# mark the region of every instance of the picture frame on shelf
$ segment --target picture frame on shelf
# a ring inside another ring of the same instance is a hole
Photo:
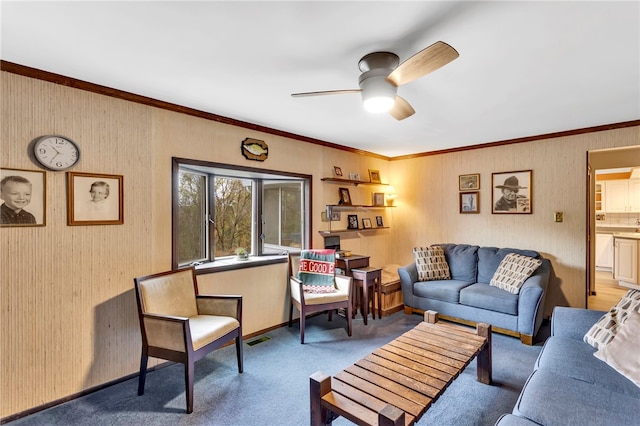
[[[68,226],[89,225],[118,225],[123,224],[123,176],[91,173],[67,172],[67,222]]]
[[[27,227],[46,226],[46,175],[45,171],[7,168],[0,168],[0,178],[2,182],[0,191],[2,196],[3,202],[1,207],[2,211],[2,218],[0,221],[0,227]]]
[[[350,196],[349,189],[347,188],[339,188],[339,204],[342,205],[352,205],[351,197]]]
[[[492,214],[532,214],[533,205],[532,194],[532,170],[520,170],[522,171],[492,173]]]
[[[459,191],[471,191],[480,189],[480,173],[472,174],[459,175]]]
[[[383,217],[381,216],[376,216],[376,226],[379,227],[384,227],[383,221]]]
[[[372,223],[370,218],[364,218],[362,219],[363,229],[371,229],[372,227]]]
[[[376,183],[380,184],[381,182],[380,174],[379,170],[372,169],[368,169],[370,181],[372,183]]]
[[[384,205],[384,193],[374,192],[376,193],[372,193],[372,206],[374,206],[379,207],[379,206],[383,207]]]
[[[348,218],[347,229],[359,229],[358,222],[358,216],[356,215],[348,215]]]
[[[340,221],[341,219],[341,213],[338,211],[332,211],[330,217],[330,221]]]
[[[343,173],[341,167],[337,166],[333,166],[334,175],[337,177],[342,177],[343,175]]]
[[[357,172],[350,172],[350,176],[349,174],[350,180],[360,181],[360,174]]]
[[[476,214],[480,212],[479,207],[479,191],[474,191],[472,192],[460,192],[459,194],[460,214]]]

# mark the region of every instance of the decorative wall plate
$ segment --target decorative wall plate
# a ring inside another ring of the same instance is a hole
[[[241,150],[244,157],[250,160],[261,161],[265,161],[268,156],[268,145],[263,141],[251,138],[245,138],[242,142],[241,146]]]

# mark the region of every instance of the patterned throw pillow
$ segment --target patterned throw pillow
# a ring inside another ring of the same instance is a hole
[[[640,290],[629,290],[620,300],[617,304],[613,307],[596,322],[585,335],[583,339],[585,342],[597,349],[601,349],[613,340],[616,335],[625,321],[630,311],[640,311]]]
[[[518,294],[521,287],[524,283],[542,263],[541,260],[526,256],[514,253],[509,253],[504,258],[490,281],[490,285],[501,289],[507,291],[512,294]]]
[[[619,331],[613,340],[595,353],[594,356],[603,361],[630,380],[637,386],[640,387],[640,356],[637,355],[640,353],[640,313],[630,309],[623,326],[620,326]]]
[[[305,250],[301,251],[298,277],[303,284],[303,291],[310,293],[332,293],[336,291],[335,284],[335,250],[324,249],[326,250]]]
[[[434,246],[430,247],[418,247],[412,248],[418,274],[418,281],[444,280],[451,280],[449,267],[445,257],[443,248],[439,246]]]

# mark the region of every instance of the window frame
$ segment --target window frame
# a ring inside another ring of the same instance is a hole
[[[178,196],[180,179],[179,174],[181,166],[187,166],[194,171],[203,171],[201,169],[207,169],[203,173],[231,177],[247,178],[256,180],[255,206],[260,206],[252,208],[252,214],[258,218],[263,206],[263,182],[271,180],[286,180],[287,178],[303,180],[303,212],[302,248],[310,247],[312,240],[313,219],[312,210],[312,191],[313,179],[312,175],[283,171],[251,167],[176,157],[172,157],[172,186],[171,197],[172,201],[171,216],[172,235],[171,239],[172,249],[172,268],[177,269],[187,265],[179,265],[178,239],[179,224],[178,217],[179,207]],[[258,251],[251,260],[237,263],[221,262],[225,265],[216,265],[216,259],[211,260],[212,252],[210,245],[213,244],[211,227],[207,236],[208,258],[203,265],[198,267],[198,271],[207,271],[237,269],[280,262],[285,255],[263,255],[262,250],[262,243],[256,244]],[[258,220],[252,227],[252,237],[258,238],[263,233],[262,220]],[[208,184],[208,197],[210,197],[212,189]],[[220,174],[212,172],[216,169],[222,171]]]

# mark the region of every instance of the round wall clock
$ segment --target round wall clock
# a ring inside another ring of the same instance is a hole
[[[68,169],[76,165],[80,157],[80,151],[76,143],[66,137],[54,135],[47,135],[37,138],[33,146],[33,154],[38,163],[51,170],[59,171]]]

